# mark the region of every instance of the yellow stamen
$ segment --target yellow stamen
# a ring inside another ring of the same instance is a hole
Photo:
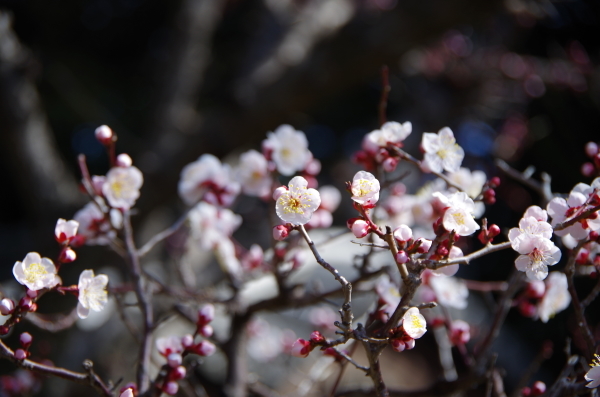
[[[42,276],[49,273],[47,271],[40,263],[33,263],[24,269],[25,279],[26,279],[28,283],[33,283],[37,280]]]

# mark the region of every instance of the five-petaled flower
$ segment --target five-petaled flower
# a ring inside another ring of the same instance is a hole
[[[107,294],[106,287],[108,283],[108,278],[106,275],[102,274],[95,276],[93,270],[84,270],[81,274],[79,279],[78,288],[79,293],[78,298],[79,301],[77,309],[78,316],[83,319],[87,317],[91,309],[97,312],[103,310],[107,302]]]
[[[140,170],[133,166],[129,167],[114,167],[107,173],[105,182],[102,187],[102,191],[107,200],[112,207],[127,210],[131,208],[135,203],[140,194],[140,189],[143,183],[143,176]]]
[[[534,279],[541,280],[545,279],[548,274],[548,267],[557,263],[561,257],[561,252],[559,248],[554,245],[552,241],[543,237],[535,235],[524,235],[525,237],[519,246],[517,251],[521,254],[515,261],[515,265],[517,270],[526,272],[528,278],[534,280]]]
[[[29,252],[26,256],[23,262],[17,261],[13,268],[13,275],[20,284],[24,285],[30,290],[35,291],[47,288],[52,288],[61,283],[61,279],[56,273],[56,268],[53,262],[48,258],[43,258],[36,252]]]
[[[371,173],[364,171],[360,171],[355,174],[350,188],[352,195],[352,199],[357,203],[367,207],[373,208],[379,199],[380,183]]]
[[[423,315],[420,314],[419,309],[415,307],[410,307],[406,312],[403,317],[403,322],[402,326],[407,335],[414,339],[418,339],[424,335],[426,331],[426,321]]]
[[[438,133],[424,133],[422,139],[422,147],[425,153],[421,168],[426,171],[437,172],[439,173],[445,170],[449,172],[458,172],[464,156],[464,150],[457,144],[451,129],[447,127],[443,127]]]
[[[447,208],[444,214],[442,222],[445,229],[449,231],[454,230],[457,235],[462,236],[467,236],[472,234],[481,227],[474,221],[473,214],[475,207],[473,200],[464,192],[459,192],[453,193],[447,196],[440,192],[436,192],[432,195],[439,199],[442,204]]]
[[[294,225],[304,225],[309,221],[314,211],[316,211],[320,204],[320,196],[317,190],[311,188],[307,188],[308,184],[307,180],[299,175],[290,180],[287,190],[280,190],[276,192],[276,214],[285,222]]]
[[[278,172],[286,176],[292,176],[295,172],[303,170],[312,156],[308,148],[308,142],[304,133],[296,130],[291,125],[281,125],[273,132],[267,133],[267,139],[263,141],[263,151],[270,153],[270,157],[275,163]]]

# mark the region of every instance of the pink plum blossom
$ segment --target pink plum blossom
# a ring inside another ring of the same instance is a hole
[[[371,173],[364,171],[358,171],[354,177],[351,186],[352,200],[361,205],[369,207],[373,207],[379,199],[380,183]]]
[[[56,240],[60,243],[68,243],[76,236],[78,227],[79,227],[79,222],[72,220],[67,221],[61,218],[62,219],[58,219],[55,229],[55,234]]]
[[[515,261],[515,265],[518,270],[526,272],[528,278],[533,279],[541,280],[545,279],[548,274],[548,267],[557,263],[561,257],[561,251],[550,240],[540,236],[527,236],[527,234],[519,246],[518,252],[522,254]]]
[[[402,319],[403,321],[402,326],[407,335],[414,339],[418,339],[424,335],[426,331],[426,321],[424,317],[420,314],[419,309],[415,307],[411,307],[404,315]]]

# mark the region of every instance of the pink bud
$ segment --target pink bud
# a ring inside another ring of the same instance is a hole
[[[55,237],[58,242],[62,244],[67,243],[76,235],[79,224],[77,221],[73,220],[67,221],[64,219],[58,219],[55,229]]]
[[[100,196],[104,193],[102,191],[104,183],[106,182],[106,177],[104,176],[99,176],[96,175],[92,176],[92,185],[95,194]]]
[[[531,388],[531,396],[538,396],[546,392],[546,387],[545,383],[540,381],[536,381]]]
[[[170,381],[165,384],[163,388],[163,392],[169,395],[174,395],[177,393],[178,389],[178,385],[176,382],[172,381]]]
[[[365,221],[361,219],[357,219],[352,225],[351,229],[356,238],[360,238],[364,237],[369,233],[370,229],[369,224]]]
[[[387,157],[383,162],[383,169],[387,172],[393,172],[396,168],[398,163],[398,159],[394,157]]]
[[[199,310],[198,314],[198,318],[197,323],[200,325],[205,325],[209,323],[214,320],[215,314],[215,309],[214,305],[210,304],[206,304]]]
[[[105,125],[102,125],[95,129],[95,136],[98,141],[102,144],[106,146],[112,143],[113,136],[113,132],[110,127],[109,127]]]
[[[38,292],[34,290],[30,290],[28,289],[26,293],[28,297],[32,298],[32,299],[37,297],[38,296]]]
[[[281,186],[277,188],[276,188],[273,193],[273,196],[272,196],[275,201],[277,201],[280,196],[288,190],[286,186]]]
[[[314,176],[319,174],[321,170],[321,162],[318,160],[313,158],[313,159],[308,162],[305,167],[305,172],[309,174]]]
[[[470,328],[469,324],[462,320],[456,320],[452,322],[450,329],[449,336],[450,341],[454,345],[459,345],[467,343],[470,339]]]
[[[177,380],[185,378],[187,372],[185,367],[183,366],[179,366],[172,371],[171,372],[173,379]]]
[[[132,166],[132,161],[131,157],[127,154],[123,153],[117,156],[116,161],[116,165],[119,167],[126,168]]]
[[[312,349],[311,347],[311,343],[310,342],[303,339],[297,339],[293,345],[290,352],[292,356],[301,357],[307,357]]]
[[[181,354],[177,353],[171,353],[167,358],[168,365],[173,368],[175,368],[181,365],[182,362],[182,358]]]
[[[310,336],[310,340],[315,343],[320,343],[325,341],[326,340],[322,334],[318,331],[313,331]]]
[[[187,349],[188,348],[194,345],[194,338],[191,334],[187,334],[183,336],[181,340],[182,346]]]
[[[411,338],[412,339],[406,340],[404,342],[407,350],[410,350],[414,348],[415,346],[415,340]]]
[[[289,228],[285,225],[278,225],[273,228],[273,238],[278,241],[283,241],[289,234]]]
[[[588,142],[585,147],[585,152],[587,156],[591,158],[598,154],[599,149],[597,144],[594,142]]]
[[[525,291],[527,295],[528,296],[532,298],[541,298],[543,297],[545,293],[546,287],[544,282],[540,280],[529,280],[526,287],[526,291]]]
[[[20,300],[19,305],[24,311],[32,311],[34,303],[30,297],[29,296],[25,296]]]
[[[404,351],[406,347],[406,345],[402,340],[398,339],[395,339],[391,341],[392,347],[395,351],[400,352]]]
[[[0,301],[0,314],[5,315],[3,316],[10,315],[14,310],[15,306],[14,302],[11,299],[5,298]]]
[[[489,238],[491,238],[495,237],[500,234],[501,231],[499,226],[495,224],[491,224],[488,228],[488,234]]]
[[[76,258],[76,252],[69,247],[66,247],[66,248],[62,250],[59,257],[59,261],[62,263],[68,263],[73,262]]]
[[[214,331],[212,326],[208,325],[205,325],[198,328],[198,333],[204,337],[208,338],[212,336]]]
[[[17,349],[14,353],[14,357],[18,360],[24,360],[26,357],[27,359],[27,353],[25,350],[21,349]]]
[[[595,165],[589,162],[585,162],[581,167],[581,172],[583,176],[589,177],[593,176],[595,172]]]
[[[417,251],[419,253],[425,253],[429,252],[430,249],[432,244],[432,241],[424,238],[420,238],[419,240],[421,243]]]
[[[212,343],[208,341],[201,341],[201,342],[197,344],[194,348],[194,353],[195,353],[202,356],[210,356],[214,354],[216,350],[216,346]]]
[[[408,262],[409,258],[405,251],[401,250],[396,255],[396,262],[400,264],[404,264],[404,263]]]
[[[31,334],[25,332],[20,335],[20,342],[23,349],[27,350],[30,346],[32,342],[32,338]]]
[[[399,227],[394,230],[393,234],[395,239],[399,242],[405,242],[411,239],[413,234],[411,228],[406,225],[400,225]]]
[[[0,335],[4,335],[8,334],[8,333],[10,330],[10,328],[6,326],[2,325],[1,327],[0,325]]]

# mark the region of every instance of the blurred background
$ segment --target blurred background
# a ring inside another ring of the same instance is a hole
[[[341,187],[358,168],[350,161],[365,134],[377,127],[382,65],[389,67],[391,89],[387,111],[388,120],[413,122],[413,133],[407,142],[407,150],[416,155],[421,134],[449,126],[467,153],[464,165],[504,179],[497,193],[498,203],[486,216],[503,227],[514,226],[527,206],[541,203],[536,193],[507,178],[494,166],[493,158],[501,158],[520,171],[530,165],[551,175],[553,191],[568,192],[577,181],[591,181],[581,175],[585,142],[600,140],[600,2],[589,0],[171,0],[0,0],[0,202],[0,279],[10,279],[13,264],[31,250],[53,258],[59,252],[52,235],[57,217],[70,218],[87,200],[78,190],[77,154],[85,153],[92,174],[104,174],[109,166],[103,148],[94,138],[94,128],[105,123],[118,133],[118,151],[129,153],[146,178],[137,207],[141,216],[172,220],[183,210],[176,187],[182,167],[207,152],[221,157],[258,147],[267,132],[286,122],[307,134],[311,150],[324,166],[319,181]],[[118,270],[120,259],[106,250],[80,252],[87,262],[63,278],[74,284],[82,267],[113,266]],[[564,330],[540,331],[528,319],[521,337],[538,347],[543,339],[564,340]],[[505,277],[510,266],[494,268],[464,275],[493,281]],[[48,355],[56,354],[66,337],[64,333],[47,335]],[[336,223],[343,226],[352,213],[349,205],[335,214]],[[71,343],[87,344],[86,337],[68,334]],[[560,357],[546,375],[548,380],[561,364]],[[12,373],[11,363],[0,362],[1,371]],[[76,302],[59,301],[66,312]],[[269,231],[258,239],[268,245]],[[520,318],[509,319],[519,328]]]

